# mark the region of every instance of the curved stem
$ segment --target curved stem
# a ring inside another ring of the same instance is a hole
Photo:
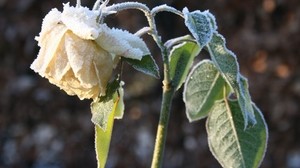
[[[151,11],[152,16],[154,17],[157,13],[162,12],[170,12],[180,16],[180,17],[184,18],[184,16],[182,12],[172,7],[168,6],[165,4],[163,5],[161,5],[153,8]]]
[[[76,7],[80,7],[81,5],[81,0],[77,0],[76,3]]]
[[[150,13],[150,11],[148,7],[144,4],[136,2],[126,2],[122,3],[114,4],[110,6],[104,8],[103,10],[108,11],[115,11],[113,12],[107,12],[107,15],[121,11],[131,9],[137,9],[143,11],[145,13]]]
[[[99,8],[102,1],[103,0],[97,0],[94,5],[92,9],[93,10],[95,10]]]
[[[104,17],[117,12],[130,9],[137,9],[143,11],[147,19],[149,26],[152,30],[152,32],[151,34],[153,38],[159,47],[162,52],[164,49],[164,47],[160,37],[157,32],[157,29],[155,24],[154,17],[151,12],[149,8],[144,4],[137,2],[123,2],[125,3],[114,4],[110,6],[103,8],[104,13],[103,16]]]
[[[184,35],[186,36],[183,36],[171,39],[165,42],[164,45],[165,46],[169,49],[170,49],[175,45],[179,44],[183,42],[188,42],[186,41],[194,42],[196,43],[195,39],[191,38],[193,37],[189,35]]]
[[[153,32],[152,31],[150,27],[143,27],[143,28],[139,30],[135,33],[133,34],[140,37],[145,34]]]

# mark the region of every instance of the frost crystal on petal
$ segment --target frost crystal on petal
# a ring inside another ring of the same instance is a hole
[[[99,12],[91,10],[86,7],[75,7],[69,6],[69,3],[65,4],[64,5],[64,9],[62,13],[62,22],[75,34],[83,39],[92,40],[96,39],[98,37],[99,33],[99,23],[97,23],[97,17],[99,16]]]
[[[109,28],[106,24],[103,24],[99,26],[101,31],[99,35],[99,36],[95,41],[104,49],[113,54],[126,57],[128,58],[141,60],[143,56],[147,55],[151,54],[150,53],[144,41],[139,37],[132,34],[127,31],[125,31],[118,29],[113,29]]]
[[[43,26],[42,30],[38,39],[38,43],[41,48],[39,52],[38,56],[31,65],[31,67],[30,68],[37,72],[42,76],[44,77],[47,72],[46,73],[47,68],[51,62],[51,61],[57,57],[55,53],[62,53],[63,49],[61,49],[61,44],[63,39],[62,39],[64,35],[67,30],[65,26],[61,24],[56,24],[56,27],[48,25],[53,25],[45,22],[49,20],[45,19],[44,18]],[[59,59],[61,59],[60,63],[64,62],[62,57],[60,54],[59,58],[60,57]],[[57,72],[55,76],[58,78],[60,78]]]
[[[61,12],[59,11],[55,8],[53,9],[47,14],[43,20],[41,31],[39,34],[39,37],[35,37],[35,39],[39,42],[38,44],[39,46],[43,45],[41,43],[42,39],[39,38],[44,37],[47,35],[45,34],[49,34],[52,29],[58,25],[61,19]]]

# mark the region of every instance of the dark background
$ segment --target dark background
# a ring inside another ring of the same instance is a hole
[[[53,8],[62,9],[62,3],[68,1],[50,0],[45,1],[31,0],[0,0],[0,167],[22,167],[45,168],[78,167],[96,167],[94,147],[94,128],[90,121],[91,115],[88,100],[81,101],[76,97],[69,96],[32,71],[29,66],[36,57],[39,49],[34,38],[39,33],[43,17]],[[261,167],[266,168],[277,167],[300,168],[300,162],[300,57],[300,1],[294,0],[248,0],[244,1],[232,0],[145,0],[140,2],[146,3],[151,8],[160,4],[166,3],[180,10],[186,5],[191,11],[197,9],[204,10],[208,9],[216,16],[219,32],[223,34],[227,40],[227,47],[237,54],[242,73],[249,79],[252,98],[261,109],[269,126],[269,140],[267,153]],[[115,121],[115,124],[107,167],[150,167],[156,128],[158,121],[161,97],[161,81],[135,71],[125,64],[124,71],[126,109],[124,119]],[[205,129],[205,120],[189,123],[186,117],[181,92],[178,92],[174,98],[166,146],[164,168],[171,168],[181,167],[192,168],[220,167],[209,151],[207,143],[207,137]],[[182,19],[171,14],[164,13],[157,16],[157,22],[160,33],[164,40],[187,34]],[[126,29],[133,32],[146,25],[146,21],[141,12],[135,12],[131,10],[107,18],[108,25]],[[161,62],[158,49],[148,36],[144,36],[153,54],[161,67]],[[83,0],[82,4],[91,8],[94,1]],[[200,58],[206,58],[207,54],[203,53]],[[110,4],[118,2],[113,0]],[[76,4],[74,0],[70,4]]]

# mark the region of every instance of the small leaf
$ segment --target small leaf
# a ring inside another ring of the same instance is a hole
[[[248,92],[248,87],[244,82],[240,74],[237,59],[234,53],[226,48],[225,44],[226,44],[225,40],[222,35],[218,34],[219,33],[214,33],[212,38],[207,47],[212,60],[223,77],[231,88],[235,93],[236,94],[242,110],[245,122],[245,129],[248,125],[249,120],[252,125],[256,123],[255,119],[253,116],[253,108],[251,104],[251,100],[250,96]],[[245,94],[248,94],[248,98],[245,97]]]
[[[196,43],[190,42],[184,42],[184,43],[174,46],[170,53],[170,74],[174,87],[178,90],[184,82],[189,71],[193,63],[194,58],[200,53],[200,48]]]
[[[113,109],[114,104],[113,99],[112,99],[108,101],[104,101],[100,102],[101,101],[93,102],[91,104],[92,118],[91,120],[94,124],[98,126],[104,130],[106,130],[107,126],[107,124],[108,118],[111,113]]]
[[[210,11],[206,11],[202,12],[198,10],[197,11],[189,12],[187,8],[184,8],[183,11],[185,22],[185,24],[191,33],[197,41],[201,48],[207,45],[207,43],[211,40],[213,32],[214,32],[216,28],[216,23],[211,20],[213,15],[208,12]]]
[[[238,101],[241,108],[245,109],[247,115],[247,119],[249,119],[251,126],[256,124],[256,121],[254,111],[252,104],[251,96],[250,95],[248,85],[248,81],[244,76],[240,75],[240,77],[239,86],[237,91],[238,97]],[[245,129],[247,126],[248,125],[245,125]]]
[[[117,91],[120,87],[120,81],[117,79],[115,79],[107,85],[106,94],[105,96],[102,96],[92,102],[91,105],[92,118],[91,120],[94,124],[99,126],[100,127],[104,130],[106,130],[107,123],[108,117],[112,111],[115,103],[120,100],[119,99],[118,97]],[[122,104],[123,102],[123,97],[122,99]]]
[[[194,67],[190,73],[184,86],[183,99],[185,103],[186,109],[186,113],[189,121],[193,121],[201,119],[207,116],[215,101],[221,99],[223,94],[222,95],[222,90],[225,84],[224,80],[212,62],[208,60],[203,60]]]
[[[139,71],[151,76],[155,77],[156,78],[160,78],[159,71],[158,67],[156,63],[152,57],[153,56],[147,55],[145,56],[143,56],[141,60],[126,58],[121,58],[124,60],[134,68]]]
[[[252,127],[245,130],[244,127],[244,121],[241,110],[237,101],[229,101],[225,99],[216,102],[208,116],[206,126],[208,137],[208,141],[210,149],[213,154],[220,164],[225,168],[241,167],[242,168],[256,168],[260,165],[265,153],[267,144],[268,134],[267,130],[267,126],[263,117],[259,109],[253,104],[255,116],[257,120],[257,124]]]

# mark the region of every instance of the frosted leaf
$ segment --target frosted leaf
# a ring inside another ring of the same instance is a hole
[[[197,11],[189,12],[187,8],[184,8],[183,11],[184,16],[185,20],[185,24],[188,28],[191,33],[196,40],[198,44],[199,44],[201,48],[207,45],[207,43],[211,40],[213,32],[215,31],[216,25],[215,27],[215,22],[213,23],[212,17],[213,15],[209,13],[209,11],[205,10],[207,11],[202,12],[198,10]]]
[[[239,68],[236,56],[235,55],[232,51],[228,50],[226,46],[226,42],[222,35],[221,35],[216,32],[215,32],[212,38],[212,39],[207,46],[209,52],[212,59],[212,60],[221,73],[223,77],[229,85],[232,91],[234,91],[237,97],[242,110],[245,122],[245,129],[250,121],[250,124],[256,124],[255,118],[253,112],[253,108],[251,104],[251,99],[248,90],[248,85],[245,80],[241,75],[239,71]]]
[[[244,76],[240,75],[239,85],[238,92],[238,97],[239,97],[238,101],[241,107],[246,110],[247,117],[250,121],[251,124],[256,124],[256,121],[253,106],[252,108],[251,97],[249,91],[248,81]]]
[[[203,60],[193,67],[190,73],[184,86],[183,99],[185,103],[187,116],[190,122],[198,120],[203,118],[207,116],[210,111],[216,100],[222,99],[222,91],[225,84],[224,80],[215,66],[210,60]]]
[[[170,59],[170,76],[173,82],[173,86],[178,90],[185,81],[189,71],[194,61],[194,58],[199,54],[201,50],[198,44],[193,42],[184,42],[173,47],[171,51],[170,52],[169,61]]]
[[[215,16],[209,12],[207,12],[205,13],[208,18],[209,18],[211,25],[213,29],[213,31],[216,31],[218,27],[216,21]]]
[[[122,59],[124,60],[135,69],[139,71],[152,76],[156,78],[158,78],[160,77],[159,73],[159,69],[156,63],[153,58],[149,55],[145,55],[147,56],[142,56],[144,57],[140,60],[127,58]]]
[[[238,102],[234,101],[229,101],[225,99],[221,101],[216,101],[211,111],[208,116],[206,123],[206,127],[208,138],[208,142],[210,150],[214,156],[222,166],[222,167],[227,168],[241,167],[242,168],[255,168],[259,167],[264,157],[267,145],[268,135],[268,129],[266,123],[262,114],[258,108],[252,103],[251,105],[253,106],[255,116],[257,120],[257,124],[245,130],[244,127],[244,122],[241,110]]]
[[[75,34],[83,39],[86,39],[93,40],[97,38],[99,34],[99,23],[97,23],[97,17],[99,16],[99,12],[97,11],[91,10],[86,7],[75,7],[69,6],[69,3],[65,4],[64,5],[64,6],[61,18],[62,21],[66,26],[69,29]]]
[[[100,27],[101,32],[100,33],[97,39],[95,40],[99,46],[113,54],[123,56],[128,58],[141,60],[143,56],[147,55],[151,55],[145,43],[141,38],[136,36],[132,34],[127,31],[125,31],[118,29],[113,29],[109,28],[106,24],[101,24]]]

